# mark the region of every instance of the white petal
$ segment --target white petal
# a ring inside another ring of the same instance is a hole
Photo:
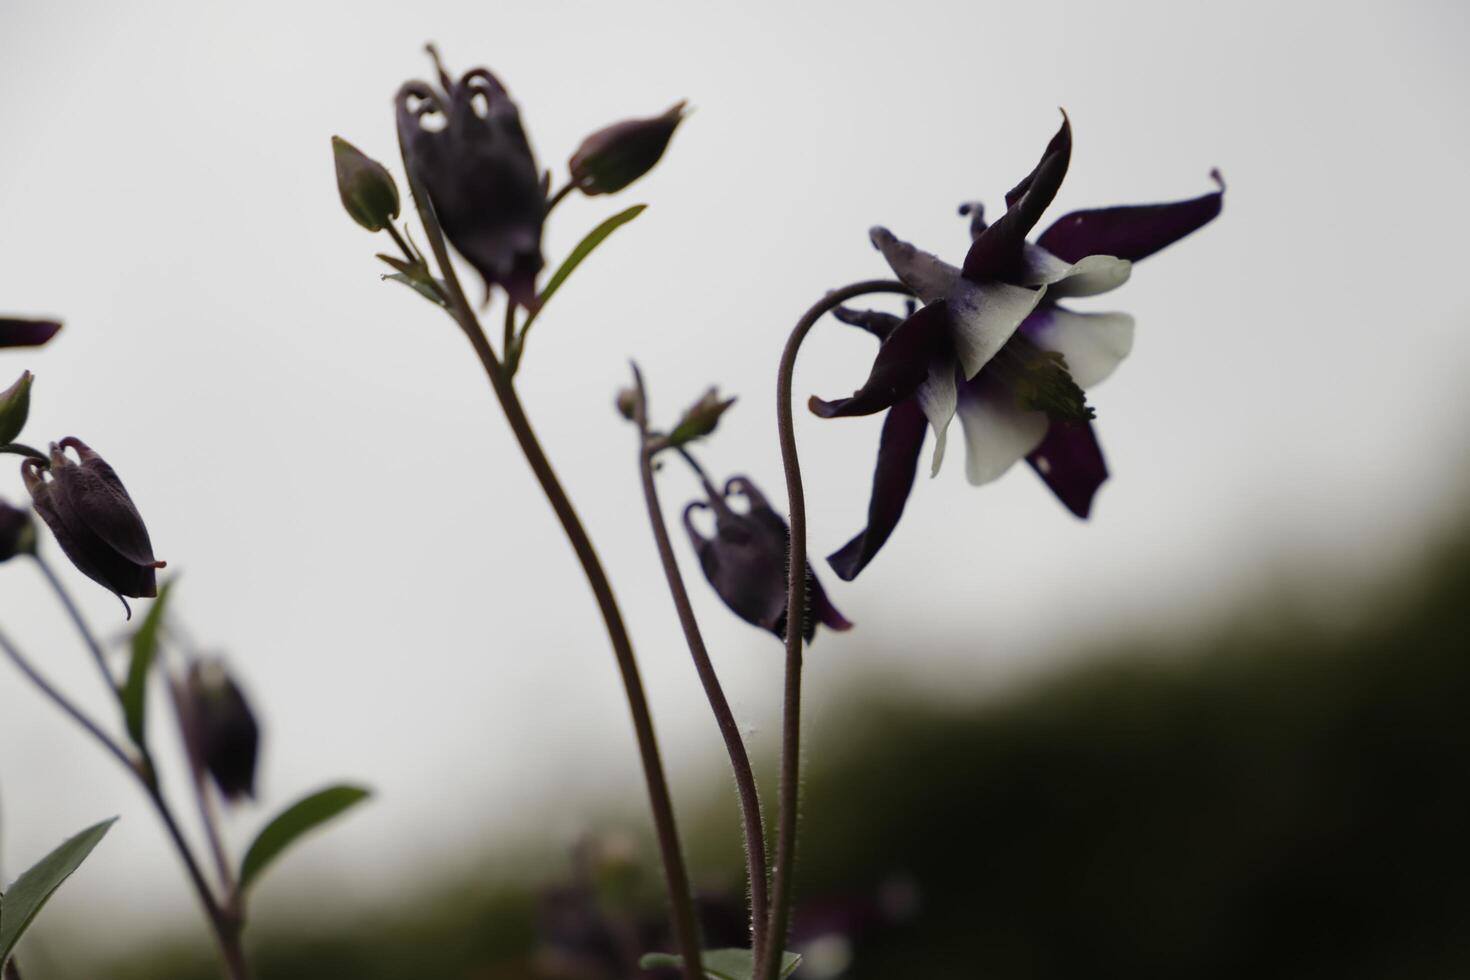
[[[1131,351],[1134,334],[1134,317],[1121,313],[1078,313],[1058,307],[1051,307],[1038,312],[1026,326],[1026,335],[1041,348],[1061,354],[1074,381],[1084,389],[1089,389],[1107,378]]]
[[[994,383],[980,386],[967,386],[962,390],[958,409],[966,444],[966,470],[968,482],[978,486],[996,479],[1040,445],[1048,431],[1049,420],[1044,412],[1018,409],[1008,390]]]
[[[1045,287],[1033,289],[996,282],[980,285],[963,278],[957,278],[946,296],[951,323],[953,345],[966,380],[973,378],[1001,348],[1035,307],[1046,291]]]
[[[898,239],[885,228],[875,227],[870,230],[870,240],[882,253],[897,277],[916,291],[924,303],[930,303],[944,296],[960,275],[959,269],[944,262],[936,256]]]
[[[1052,298],[1091,296],[1112,290],[1126,282],[1131,274],[1131,262],[1106,255],[1089,255],[1074,263],[1067,263],[1038,246],[1027,242],[1023,251],[1023,269],[1021,281],[1023,285],[1048,285]]]
[[[936,441],[930,476],[938,475],[946,445],[947,430],[957,410],[957,392],[954,362],[948,358],[939,358],[931,363],[927,377],[917,390],[916,396],[935,433]]]

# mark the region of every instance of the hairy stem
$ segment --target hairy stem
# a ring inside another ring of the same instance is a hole
[[[646,505],[660,560],[689,650],[726,747],[735,781],[741,810],[750,888],[752,947],[757,960],[763,951],[768,920],[768,887],[764,828],[756,782],[745,744],[706,647],[673,550],[657,493],[653,461],[659,447],[650,440],[646,417],[646,400],[641,374],[634,366],[637,387],[636,420],[640,435],[639,465]],[[713,491],[698,464],[680,446],[679,451],[698,472],[707,489]]]
[[[890,279],[859,282],[827,294],[803,315],[792,330],[782,354],[777,377],[778,434],[786,479],[790,520],[790,550],[788,564],[788,607],[781,763],[779,782],[777,836],[773,868],[770,927],[767,932],[768,944],[756,974],[758,980],[778,980],[786,933],[790,917],[798,814],[802,647],[806,609],[805,571],[807,562],[806,511],[799,459],[795,440],[792,401],[794,367],[801,345],[814,324],[831,309],[857,296],[873,293],[913,294],[911,288]]]
[[[667,782],[639,669],[616,599],[596,551],[538,441],[514,389],[465,296],[448,255],[447,246],[430,201],[410,172],[410,184],[427,236],[447,288],[450,312],[472,345],[514,435],[576,554],[603,618],[627,698],[641,759],[670,900],[672,925],[687,980],[702,980],[703,973],[696,917]]]

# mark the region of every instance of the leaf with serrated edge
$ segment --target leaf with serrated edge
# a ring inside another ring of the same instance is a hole
[[[239,875],[240,889],[243,893],[281,853],[303,835],[370,796],[370,792],[364,788],[347,785],[338,785],[313,793],[289,807],[272,820],[258,835],[244,856]]]
[[[41,909],[60,886],[84,861],[116,821],[115,817],[90,827],[66,841],[20,876],[0,897],[0,971],[4,967],[19,940]]]
[[[175,579],[171,579],[162,585],[146,616],[131,638],[131,658],[128,672],[121,694],[127,730],[135,745],[141,748],[145,747],[147,682],[150,670],[157,653],[160,632],[169,594]]]
[[[755,970],[752,952],[746,949],[719,949],[702,952],[703,973],[711,980],[752,980]],[[669,968],[676,969],[682,967],[683,960],[681,956],[663,953],[649,953],[642,957],[639,964],[642,969]],[[802,957],[797,953],[784,952],[780,976],[781,980],[790,977],[801,963]]]

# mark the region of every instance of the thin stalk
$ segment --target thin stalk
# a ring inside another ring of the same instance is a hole
[[[420,258],[415,251],[391,222],[384,226],[393,240],[398,246],[403,253],[406,260],[410,263],[416,263]]]
[[[37,550],[31,556],[76,627],[85,644],[88,648],[105,681],[107,688],[115,697],[118,692],[117,683],[107,663],[101,646],[92,632],[70,594],[52,567]]]
[[[24,675],[53,703],[94,738],[111,754],[128,769],[136,773],[138,764],[131,754],[109,735],[88,715],[42,675],[10,640],[0,631],[0,647]]]
[[[647,425],[645,392],[641,375],[635,365],[634,373],[637,386],[636,421],[640,435],[639,465],[646,505],[660,560],[689,650],[727,750],[741,808],[750,890],[752,950],[758,961],[763,950],[769,914],[765,835],[756,781],[744,741],[706,647],[675,556],[657,493],[653,460],[660,447],[650,437]],[[710,492],[714,492],[702,470],[689,454],[680,446],[679,451],[696,471]]]
[[[806,608],[805,570],[807,563],[806,515],[804,493],[794,432],[792,393],[795,362],[801,346],[812,326],[831,309],[857,296],[873,293],[913,294],[911,288],[890,279],[858,282],[829,293],[803,315],[792,330],[780,359],[777,382],[778,431],[790,511],[790,551],[788,565],[788,607],[781,766],[779,782],[777,838],[773,869],[771,917],[767,947],[756,974],[758,980],[778,980],[790,913],[798,816],[802,647]]]
[[[694,907],[667,782],[639,669],[616,599],[596,551],[538,441],[514,389],[467,300],[450,261],[443,234],[429,200],[410,173],[411,187],[427,236],[447,288],[450,311],[474,349],[514,435],[556,515],[582,567],[605,624],[630,709],[669,893],[672,924],[686,980],[702,980],[703,972]]]
[[[545,213],[548,216],[562,200],[566,198],[575,188],[575,184],[570,181],[550,196],[547,202]]]

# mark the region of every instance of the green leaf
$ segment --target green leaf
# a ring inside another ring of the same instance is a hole
[[[723,400],[719,397],[717,389],[712,387],[694,404],[687,409],[668,437],[668,444],[673,447],[682,446],[692,441],[709,435],[714,432],[721,417],[737,400],[733,397]]]
[[[259,834],[246,853],[242,862],[239,877],[241,892],[247,889],[280,854],[301,836],[369,797],[371,792],[363,788],[347,785],[338,785],[314,793],[292,805],[271,821]]]
[[[411,288],[425,298],[442,307],[447,306],[441,293],[436,293],[433,285],[411,275],[403,273],[394,273],[381,276],[382,280],[390,280],[401,283]],[[447,293],[447,288],[442,281],[435,278],[434,282],[438,284],[440,289]]]
[[[168,596],[175,580],[171,579],[163,584],[156,599],[131,639],[131,659],[127,677],[120,693],[128,732],[135,745],[145,748],[147,681],[151,666],[155,659]]]
[[[542,310],[550,299],[583,261],[619,227],[631,221],[644,211],[648,205],[639,203],[605,220],[585,236],[556,270],[540,293],[539,299]],[[528,330],[539,314],[539,310],[529,316],[522,328],[522,335]]]
[[[711,980],[752,980],[756,971],[752,952],[747,949],[720,949],[702,952],[703,973]],[[642,969],[669,968],[677,969],[682,967],[683,960],[681,956],[663,953],[650,953],[642,957],[639,964]],[[799,954],[784,952],[780,977],[784,980],[792,974],[801,963],[802,958]]]
[[[81,864],[106,834],[118,818],[112,818],[90,827],[65,842],[20,876],[0,898],[0,970],[4,967],[19,940],[41,909],[60,886]]]

